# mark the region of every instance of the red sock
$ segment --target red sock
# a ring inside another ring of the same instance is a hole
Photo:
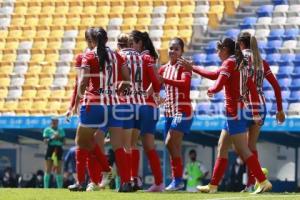
[[[101,150],[99,146],[99,145],[96,144],[94,147],[93,152],[96,156],[98,160],[99,159],[103,172],[110,172],[111,170],[111,169],[109,165],[108,160],[106,156]]]
[[[247,186],[249,186],[254,185],[256,181],[254,174],[249,170],[249,169],[248,167],[247,172],[248,177]],[[258,152],[255,150],[252,151],[253,155],[255,155],[255,156],[257,159],[258,161]]]
[[[117,169],[120,177],[121,181],[122,184],[128,182],[130,182],[130,174],[126,159],[126,154],[123,148],[120,148],[115,150],[115,157]]]
[[[138,149],[132,149],[131,154],[131,176],[134,177],[138,177],[139,164],[140,158],[140,154]]]
[[[126,158],[126,162],[128,169],[131,169],[132,169],[131,164],[132,166],[132,156],[131,152],[129,153],[125,152]],[[129,170],[129,175],[131,178],[131,171]]]
[[[258,181],[260,183],[266,180],[266,178],[264,174],[261,169],[261,167],[255,155],[253,154],[246,160],[246,164],[249,170],[253,173],[255,177]]]
[[[79,148],[77,148],[76,151],[76,164],[77,180],[79,184],[81,184],[85,182],[85,171],[87,159],[89,153],[88,150]]]
[[[87,162],[88,170],[91,181],[92,182],[96,184],[98,184],[100,182],[101,176],[101,166],[99,161],[96,157],[93,152],[90,152],[88,157]]]
[[[228,163],[228,159],[226,158],[219,158],[221,157],[217,158],[216,162],[214,166],[212,177],[210,183],[212,185],[218,186],[220,182],[223,177],[227,167]]]
[[[172,174],[173,178],[182,178],[183,171],[183,167],[181,157],[176,157],[178,158],[174,158],[172,159],[171,157],[171,162]]]
[[[153,149],[149,151],[148,150],[147,155],[151,169],[153,175],[155,179],[155,183],[156,185],[160,185],[163,181],[161,180],[163,179],[162,172],[161,168],[160,161],[159,157],[155,149]]]

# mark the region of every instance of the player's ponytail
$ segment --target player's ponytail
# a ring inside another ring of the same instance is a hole
[[[102,28],[96,28],[95,31],[96,36],[97,40],[97,55],[98,55],[100,71],[102,71],[103,70],[105,65],[105,61],[109,62],[108,54],[106,50],[107,35],[106,31]]]
[[[252,62],[256,70],[257,69],[261,69],[263,64],[262,61],[262,60],[259,50],[257,40],[255,36],[251,36],[250,41],[250,48],[252,52]]]
[[[156,59],[158,58],[158,55],[153,44],[151,39],[150,38],[148,33],[147,32],[143,32],[142,35],[142,39],[144,47],[144,49],[149,51],[151,56]]]
[[[242,61],[243,63],[244,57],[244,56],[240,48],[240,43],[237,41],[235,45],[235,54],[234,52],[236,60],[236,64],[237,68],[235,69],[239,69],[241,66]]]

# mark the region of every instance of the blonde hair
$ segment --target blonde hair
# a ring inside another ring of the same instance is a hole
[[[263,64],[263,61],[260,54],[258,46],[257,40],[255,36],[251,36],[250,41],[250,48],[252,52],[251,61],[252,59],[252,64],[254,65],[255,69],[261,69]]]
[[[121,33],[118,37],[117,40],[117,44],[120,49],[127,48],[129,47],[129,35],[125,33]]]

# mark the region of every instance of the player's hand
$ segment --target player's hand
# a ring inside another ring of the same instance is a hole
[[[163,98],[158,94],[160,93],[154,93],[153,96],[154,100],[157,105],[160,105],[164,103],[165,102],[165,98]]]
[[[161,84],[165,83],[164,82],[164,78],[160,75],[158,75],[158,80],[160,83]]]
[[[66,113],[65,114],[65,118],[67,122],[70,122],[70,119],[72,115],[72,109],[68,109]]]
[[[262,119],[260,115],[254,115],[253,118],[254,123],[260,126],[264,123],[263,122]]]
[[[178,64],[179,64],[185,67],[185,69],[189,70],[187,71],[192,71],[193,69],[193,61],[188,60],[181,57],[182,58],[178,58],[177,60]]]
[[[278,124],[280,124],[284,123],[285,119],[285,113],[282,111],[280,111],[276,113],[276,119]]]
[[[210,90],[207,91],[207,95],[210,99],[211,98],[214,96],[214,93],[210,92]]]

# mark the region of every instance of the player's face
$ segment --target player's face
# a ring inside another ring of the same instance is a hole
[[[141,40],[137,42],[133,39],[130,39],[129,45],[131,49],[132,48],[139,52],[142,52],[143,48],[142,47],[142,41]]]
[[[222,61],[226,60],[227,57],[226,48],[222,47],[224,48],[218,48],[217,52],[219,57],[221,60]]]
[[[171,41],[169,45],[168,54],[171,62],[176,62],[178,58],[180,58],[181,57],[183,52],[181,46],[175,41]]]
[[[88,48],[91,49],[95,48],[96,44],[91,38],[87,38],[86,41]]]
[[[58,126],[58,120],[52,120],[51,124],[52,128],[56,129]]]

